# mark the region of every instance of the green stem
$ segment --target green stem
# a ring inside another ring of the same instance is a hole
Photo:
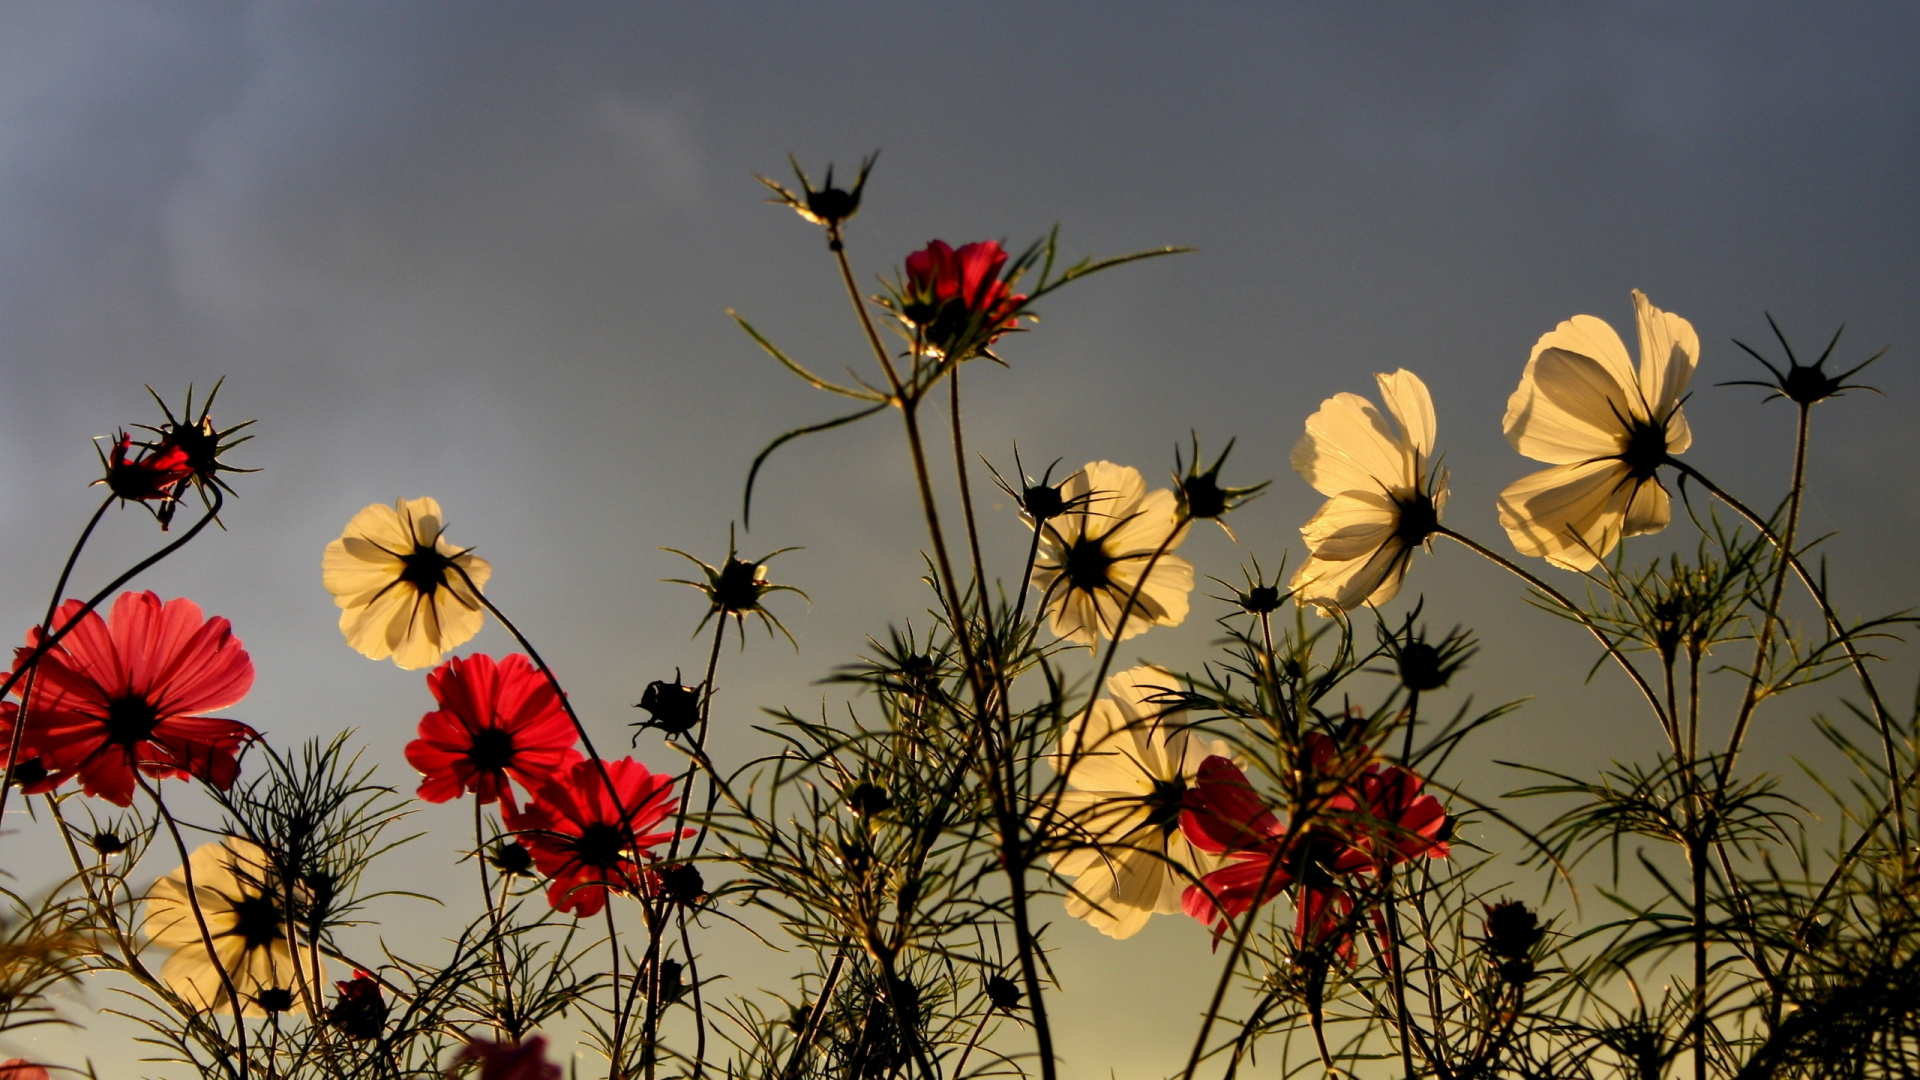
[[[176,821],[162,799],[158,790],[134,767],[133,777],[153,801],[172,838],[181,859],[183,882],[188,901],[210,963],[220,975],[221,984],[228,997],[235,1025],[236,1041],[242,1080],[250,1074],[243,1003],[229,971],[221,961],[200,901],[191,865],[191,859]]]

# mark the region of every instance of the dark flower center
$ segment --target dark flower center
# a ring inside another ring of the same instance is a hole
[[[513,762],[515,747],[511,733],[501,728],[485,727],[473,731],[471,745],[467,755],[469,761],[477,770],[495,772],[503,770]]]
[[[448,571],[453,561],[433,547],[417,546],[413,552],[400,556],[404,565],[399,580],[413,586],[421,592],[430,595],[438,588],[446,584]]]
[[[211,424],[197,425],[182,424],[168,428],[165,439],[184,452],[188,464],[197,476],[211,476],[218,467],[218,457],[221,433],[213,429]]]
[[[1188,787],[1186,780],[1182,776],[1168,780],[1154,779],[1152,792],[1143,798],[1148,811],[1147,824],[1159,827],[1164,834],[1170,834],[1178,830],[1180,817]]]
[[[233,904],[236,925],[229,933],[240,936],[249,949],[266,947],[283,937],[280,911],[273,899],[263,895],[244,897]]]
[[[1632,479],[1645,480],[1653,477],[1658,466],[1667,460],[1667,436],[1664,427],[1641,421],[1634,421],[1630,427],[1626,446],[1619,459],[1628,466]]]
[[[1070,584],[1075,589],[1090,591],[1111,585],[1110,568],[1115,560],[1107,553],[1101,540],[1085,535],[1076,539],[1065,555],[1064,569]]]
[[[761,594],[761,587],[757,578],[758,568],[756,564],[730,557],[720,571],[718,580],[713,586],[712,602],[724,611],[733,612],[749,611],[756,607]]]
[[[149,738],[159,723],[159,715],[153,705],[143,696],[130,695],[111,699],[108,703],[105,724],[108,730],[108,742],[130,747]]]
[[[1399,522],[1396,531],[1396,538],[1409,545],[1424,543],[1439,527],[1438,510],[1429,494],[1421,492],[1396,502],[1399,512]]]
[[[596,823],[586,826],[571,845],[576,858],[584,865],[604,870],[620,866],[623,862],[623,852],[627,845],[627,837],[621,828],[613,824]]]

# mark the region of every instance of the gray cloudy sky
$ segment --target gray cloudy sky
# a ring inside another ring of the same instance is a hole
[[[1199,253],[1114,272],[1046,304],[1047,322],[970,382],[975,447],[1005,462],[1016,437],[1029,460],[1110,458],[1163,474],[1176,439],[1240,437],[1233,474],[1278,481],[1238,522],[1243,545],[1275,565],[1318,500],[1285,466],[1302,420],[1324,396],[1405,365],[1433,387],[1454,488],[1448,523],[1494,543],[1493,493],[1531,467],[1507,450],[1498,421],[1534,338],[1577,311],[1627,326],[1631,287],[1694,322],[1703,342],[1690,460],[1763,504],[1779,497],[1790,435],[1788,410],[1712,383],[1754,374],[1729,337],[1762,343],[1767,309],[1809,350],[1845,320],[1844,359],[1893,345],[1865,394],[1822,408],[1812,466],[1811,528],[1835,529],[1842,598],[1904,607],[1920,585],[1909,551],[1920,517],[1913,355],[1920,342],[1920,9],[1908,4],[1277,5],[49,3],[0,5],[0,456],[5,609],[24,630],[94,498],[91,437],[153,418],[143,382],[170,396],[226,375],[220,418],[259,418],[227,524],[143,582],[230,616],[260,667],[256,690],[234,713],[285,741],[355,725],[394,783],[407,781],[399,751],[428,699],[419,678],[347,651],[317,573],[320,549],[366,503],[432,493],[496,568],[492,592],[540,642],[610,745],[646,681],[699,663],[696,597],[655,580],[683,569],[660,545],[721,554],[747,463],[770,436],[836,408],[775,369],[726,319],[731,306],[822,369],[863,361],[817,233],[761,199],[751,175],[885,151],[851,241],[862,274],[885,273],[927,239],[1026,241],[1057,222],[1074,254],[1183,243]],[[815,680],[872,634],[920,610],[916,524],[893,424],[876,422],[793,447],[774,461],[747,550],[804,544],[774,566],[815,600],[783,605],[801,651],[759,640],[722,661],[723,751],[745,758],[760,705],[818,706]],[[1540,695],[1487,749],[1584,769],[1651,736],[1610,681],[1572,699],[1589,658],[1577,635],[1523,606],[1513,585],[1455,549],[1415,566],[1433,621],[1476,625],[1490,644],[1470,683],[1481,701]],[[1062,925],[1068,995],[1086,1011],[1063,1047],[1085,1074],[1150,1075],[1167,1068],[1200,1002],[1168,1008],[1162,988],[1196,984],[1204,935],[1171,919],[1123,946]],[[143,513],[119,513],[81,574],[95,582],[155,539]],[[1139,638],[1131,655],[1179,665],[1199,659],[1212,629],[1204,603],[1188,626]],[[1187,545],[1201,572],[1232,578],[1244,554],[1215,532]],[[1809,733],[1783,711],[1756,758],[1783,767]],[[1016,527],[1002,505],[989,511],[1001,573],[1017,572]],[[46,850],[9,835],[0,864],[30,880]],[[1513,778],[1482,766],[1487,792]],[[490,628],[475,647],[510,647]]]

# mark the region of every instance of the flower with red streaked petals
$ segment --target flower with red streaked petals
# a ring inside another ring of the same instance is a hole
[[[327,1014],[327,1021],[351,1037],[364,1040],[378,1039],[384,1030],[389,1008],[381,993],[379,982],[368,972],[355,968],[353,980],[335,982],[338,994],[337,1001]]]
[[[479,1060],[481,1067],[477,1080],[562,1080],[562,1070],[546,1060],[545,1049],[546,1039],[535,1034],[522,1043],[503,1041],[497,1042],[476,1036],[453,1058],[446,1074],[449,1079],[457,1076],[461,1063]]]
[[[85,792],[127,807],[136,784],[134,768],[153,778],[193,776],[225,791],[239,774],[238,751],[259,735],[246,724],[202,715],[237,703],[248,692],[254,677],[252,662],[224,617],[204,618],[200,607],[184,597],[163,602],[152,592],[126,592],[116,599],[108,620],[91,611],[40,660],[27,739],[39,752],[55,784],[78,774]],[[70,599],[56,612],[55,625],[70,623],[84,605]],[[23,662],[44,637],[37,626],[28,633],[28,647],[18,651],[16,663]]]
[[[42,1066],[17,1057],[0,1062],[0,1080],[51,1080],[48,1070]]]
[[[540,872],[551,880],[547,896],[553,909],[589,917],[603,910],[608,890],[631,894],[643,888],[640,859],[652,859],[649,849],[673,837],[671,831],[649,832],[676,810],[671,775],[650,773],[645,765],[630,758],[604,762],[607,776],[603,778],[600,763],[581,759],[535,788],[525,810],[507,809],[504,816],[508,828],[519,834]],[[608,794],[608,777],[619,795],[618,802]]]
[[[166,440],[155,446],[141,445],[139,453],[130,457],[136,445],[130,434],[120,431],[110,454],[101,454],[105,475],[94,483],[106,485],[114,496],[125,502],[158,502],[165,505],[176,499],[183,489],[183,483],[195,474],[186,450]],[[161,510],[150,507],[159,518]]]
[[[905,261],[906,276],[899,306],[900,317],[918,333],[930,352],[961,361],[984,350],[1003,333],[1014,328],[1016,315],[1027,296],[1010,293],[1008,282],[999,276],[1009,254],[996,242],[988,241],[967,244],[956,250],[936,239],[923,249],[909,255]]]
[[[428,675],[428,686],[441,708],[422,717],[418,737],[404,749],[408,762],[424,776],[417,793],[426,802],[443,803],[471,791],[482,804],[499,800],[509,807],[515,806],[509,775],[529,791],[581,759],[574,746],[578,736],[551,684],[525,655],[514,653],[497,662],[483,653],[449,660]]]

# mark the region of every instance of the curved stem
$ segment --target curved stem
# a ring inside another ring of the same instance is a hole
[[[1788,558],[1782,557],[1779,561],[1763,616],[1762,625],[1747,686],[1728,745],[1728,759],[1736,757],[1743,743],[1748,725],[1760,699],[1761,681],[1767,664],[1786,578],[1791,567]],[[1802,403],[1799,407],[1791,485],[1789,491],[1787,520],[1781,542],[1784,550],[1791,551],[1796,535],[1804,487],[1804,473],[1809,431],[1810,406]]]
[[[809,1013],[807,1025],[797,1038],[781,1075],[786,1080],[793,1080],[800,1075],[807,1051],[816,1037],[836,989],[847,959],[848,947],[844,944],[837,950],[813,1007]]]
[[[621,993],[620,955],[616,925],[611,898],[607,898],[603,908],[608,934],[608,940],[611,958],[611,974],[610,983],[613,994],[613,1024],[610,1080],[620,1080],[624,1076],[625,1046],[624,1038],[626,1017],[630,1007],[631,991],[629,995],[629,1009],[620,1008]],[[644,1053],[647,1060],[651,1061],[654,1055],[649,1044]]]
[[[1904,798],[1900,785],[1898,759],[1893,742],[1891,716],[1880,696],[1862,657],[1855,647],[1850,634],[1845,630],[1824,591],[1789,546],[1776,535],[1763,519],[1696,469],[1670,457],[1667,462],[1686,476],[1698,482],[1712,495],[1749,522],[1787,561],[1820,609],[1831,633],[1843,648],[1873,707],[1883,746],[1894,811],[1896,833],[1902,851],[1906,845],[1906,818]],[[1730,776],[1735,755],[1730,754],[1722,761],[1721,773]]]
[[[504,1006],[503,1032],[517,1043],[522,1033],[513,1005],[511,973],[505,954],[503,920],[500,901],[496,900],[487,868],[487,848],[484,830],[483,808],[476,794],[474,802],[475,855],[483,900],[487,905],[491,925],[493,949],[498,970],[498,982]]]
[[[1192,1080],[1202,1058],[1211,1028],[1218,1016],[1238,964],[1262,907],[1261,903],[1255,903],[1249,909],[1236,934],[1199,1029],[1186,1066],[1182,1073],[1182,1080]],[[1265,895],[1281,865],[1282,859],[1277,857],[1270,860],[1253,895],[1257,898]],[[1283,852],[1290,848],[1298,834],[1300,821],[1290,821],[1286,833],[1276,849]],[[1314,1033],[1319,1034],[1317,1018]],[[1321,1053],[1325,1057],[1324,1042]]]
[[[1544,581],[1508,559],[1461,534],[1443,526],[1436,529],[1436,534],[1452,539],[1517,576],[1570,614],[1591,633],[1640,690],[1674,747],[1681,745],[1676,719],[1669,716],[1656,693],[1636,667],[1632,665],[1614,642],[1591,618],[1585,611]]]
[[[240,1061],[240,1075],[243,1079],[250,1074],[243,1003],[230,973],[221,961],[201,904],[191,865],[191,859],[178,825],[156,787],[134,767],[133,777],[153,801],[173,840],[182,861],[182,875],[189,906],[197,926],[210,963],[220,975],[221,984],[228,997],[235,1025],[237,1048]]]

